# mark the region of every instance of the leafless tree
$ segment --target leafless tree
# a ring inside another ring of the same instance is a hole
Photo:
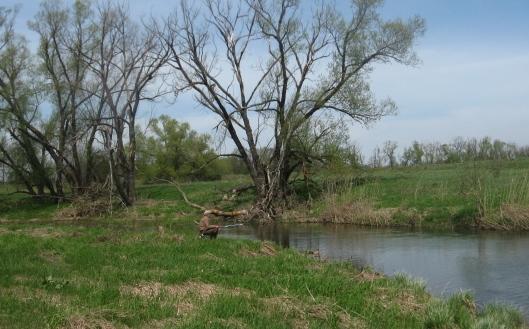
[[[162,46],[154,30],[130,20],[131,16],[125,6],[113,3],[109,3],[99,7],[95,17],[98,29],[95,36],[97,53],[92,57],[87,59],[101,87],[101,105],[104,110],[102,124],[111,127],[111,131],[105,130],[105,136],[108,140],[104,147],[110,148],[108,152],[113,169],[115,186],[124,203],[129,206],[135,202],[136,118],[142,102],[155,100],[164,94],[158,78],[169,54],[168,49]]]
[[[155,100],[164,94],[159,76],[168,56],[168,50],[162,46],[156,33],[148,25],[135,22],[124,5],[111,2],[94,7],[88,1],[78,0],[71,7],[60,2],[45,0],[30,27],[39,34],[40,42],[35,64],[24,39],[13,32],[14,13],[4,10],[0,11],[0,23],[3,32],[0,41],[0,71],[1,145],[2,163],[9,166],[30,193],[41,194],[48,190],[51,195],[61,196],[65,194],[64,183],[75,192],[83,192],[97,176],[94,171],[95,163],[95,152],[110,159],[116,189],[124,203],[129,205],[135,202],[135,135],[136,117],[142,103]],[[44,100],[52,107],[51,115],[44,115],[41,105]],[[22,162],[9,155],[14,151],[22,155]],[[101,146],[93,146],[97,139],[101,141]],[[32,191],[35,184],[39,192]]]
[[[395,142],[389,140],[385,142],[383,146],[382,151],[387,161],[387,164],[392,168],[395,166],[397,162],[396,157],[396,150],[398,146],[399,145]]]
[[[414,64],[417,60],[412,48],[416,39],[424,30],[424,21],[417,16],[405,21],[401,19],[386,21],[377,13],[382,1],[362,0],[352,1],[350,14],[344,15],[322,1],[319,5],[291,0],[248,0],[244,1],[206,0],[202,6],[193,6],[183,0],[178,11],[168,19],[160,34],[166,48],[171,54],[169,63],[177,77],[175,87],[177,91],[191,90],[199,103],[219,116],[219,127],[224,128],[238,149],[238,154],[246,165],[257,190],[257,201],[255,209],[273,217],[275,212],[283,203],[288,192],[289,160],[292,156],[291,142],[299,129],[324,112],[339,113],[361,124],[367,124],[395,111],[395,105],[390,99],[377,103],[365,78],[375,63],[390,63]],[[271,148],[271,156],[264,158],[260,157],[259,148],[264,146]]]
[[[46,151],[53,152],[53,148],[48,141],[47,136],[42,132],[39,122],[39,109],[40,101],[38,84],[28,83],[32,78],[30,53],[26,45],[25,39],[14,32],[14,22],[16,11],[0,8],[0,118],[0,127],[2,140],[0,144],[0,161],[5,165],[11,168],[17,179],[25,185],[28,193],[42,195],[46,189],[52,194],[56,194],[55,187],[49,176],[47,169],[46,157],[44,155]]]
[[[65,175],[71,188],[75,193],[82,192],[88,183],[84,174],[79,151],[79,145],[85,136],[88,129],[82,119],[86,105],[93,97],[98,84],[91,80],[89,69],[86,58],[91,57],[94,51],[92,36],[95,27],[90,20],[90,8],[87,2],[77,0],[71,8],[63,3],[48,0],[42,2],[39,11],[29,26],[40,36],[40,45],[37,53],[45,87],[53,107],[53,113],[49,121],[51,134],[50,138],[55,141],[56,186],[58,193],[63,194],[63,179]],[[86,145],[87,149],[91,149],[92,145]]]

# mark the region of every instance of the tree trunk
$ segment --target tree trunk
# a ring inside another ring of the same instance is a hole
[[[136,146],[135,121],[133,114],[129,117],[130,123],[128,128],[129,134],[129,145],[128,166],[127,164],[128,169],[127,178],[128,182],[127,184],[128,188],[127,192],[129,205],[133,205],[135,201],[135,193],[136,195],[135,186],[135,168]]]

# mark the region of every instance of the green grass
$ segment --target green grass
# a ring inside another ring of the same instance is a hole
[[[65,225],[10,224],[2,227],[0,233],[0,291],[0,328],[122,327],[141,328],[289,328],[293,327],[312,328],[478,328],[481,322],[503,325],[507,328],[520,328],[523,323],[519,314],[501,307],[489,308],[477,314],[471,296],[458,304],[452,299],[443,302],[428,295],[423,286],[404,277],[386,278],[359,272],[349,264],[321,262],[288,249],[267,246],[268,253],[262,252],[263,244],[256,242],[222,239],[210,241],[197,239],[193,222],[195,215],[177,219],[149,222],[145,224],[131,223],[127,220],[101,220]],[[157,226],[164,226],[162,234]]]
[[[488,306],[482,311],[477,310],[471,296],[459,294],[445,301],[430,296],[422,285],[402,276],[390,278],[356,270],[351,264],[323,262],[290,250],[257,242],[221,239],[211,241],[198,239],[194,222],[201,214],[185,204],[173,186],[152,185],[139,187],[140,202],[136,208],[116,211],[114,215],[71,222],[45,222],[56,216],[56,206],[38,203],[29,208],[30,200],[11,196],[3,196],[11,206],[1,216],[7,218],[0,227],[0,328],[301,328],[523,328],[522,319],[519,313],[500,306]],[[188,184],[182,186],[192,201],[206,205],[238,208],[251,202],[251,194],[243,195],[239,201],[221,201],[224,192],[247,181],[246,179]],[[27,221],[40,215],[43,222]]]
[[[118,204],[114,204],[114,211],[131,217],[136,216],[161,219],[166,218],[173,218],[175,214],[185,214],[196,210],[185,203],[177,189],[169,184],[154,184],[150,185],[140,185],[137,189],[139,203],[133,209],[125,209]],[[57,204],[49,200],[37,200],[26,194],[12,192],[16,190],[13,186],[0,186],[0,221],[52,220],[58,217],[58,211],[70,207],[68,203]],[[219,207],[225,210],[234,210],[248,205],[253,199],[251,191],[241,194],[236,200],[230,201],[223,200],[224,195],[230,195],[230,189],[250,183],[249,178],[242,176],[237,176],[229,179],[218,181],[197,182],[181,184],[181,188],[192,197],[193,202],[210,207]]]
[[[323,195],[313,203],[312,215],[318,217],[328,209],[329,205],[344,204],[360,201],[367,201],[376,209],[396,209],[391,224],[408,224],[407,218],[399,218],[408,216],[410,210],[420,215],[422,226],[473,226],[478,218],[493,228],[518,229],[529,229],[529,225],[525,226],[522,222],[514,223],[504,214],[500,214],[501,207],[507,205],[515,205],[527,210],[522,216],[529,216],[529,158],[513,161],[487,161],[456,164],[387,169],[378,169],[320,176],[316,180],[323,189]],[[494,227],[494,223],[501,223],[504,227]]]

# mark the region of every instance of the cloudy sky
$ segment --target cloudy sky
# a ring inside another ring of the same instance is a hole
[[[422,63],[416,67],[406,67],[395,65],[376,66],[371,78],[372,89],[379,98],[392,97],[400,107],[398,115],[385,118],[367,129],[359,126],[351,126],[350,137],[357,142],[367,155],[376,146],[387,140],[397,141],[401,146],[410,144],[413,140],[446,142],[457,136],[470,137],[489,136],[520,144],[529,144],[529,0],[387,0],[382,10],[384,17],[407,17],[417,14],[425,18],[427,23],[427,31],[416,48]],[[188,121],[195,130],[211,133],[216,119],[195,105],[191,97],[183,96],[174,104],[156,104],[156,114],[169,114],[179,120]],[[3,5],[21,4],[17,26],[34,45],[37,41],[35,35],[28,31],[26,22],[32,18],[37,10],[39,1],[3,0]],[[137,15],[166,15],[171,4],[166,0],[129,0],[131,9]],[[348,0],[336,0],[336,5],[344,11],[348,8]]]

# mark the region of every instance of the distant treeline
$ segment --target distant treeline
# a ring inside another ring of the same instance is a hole
[[[368,161],[367,165],[371,167],[393,167],[398,165],[403,166],[409,166],[429,164],[458,163],[467,161],[484,160],[513,160],[520,157],[525,157],[529,156],[529,146],[518,146],[513,143],[509,143],[488,137],[479,138],[468,138],[456,137],[450,143],[430,142],[422,142],[415,141],[409,146],[404,148],[400,154],[397,153],[398,145],[396,142],[390,141],[385,142],[381,147],[376,147]]]

